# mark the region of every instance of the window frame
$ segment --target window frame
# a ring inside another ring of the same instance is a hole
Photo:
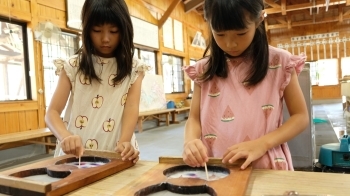
[[[31,81],[30,72],[30,64],[29,55],[28,36],[28,32],[27,27],[28,29],[27,23],[14,20],[10,20],[6,18],[2,17],[0,17],[0,21],[1,23],[3,22],[17,25],[22,27],[22,36],[23,42],[22,40],[23,52],[23,64],[24,71],[23,69],[24,77],[25,85],[24,85],[26,93],[26,97],[25,99],[7,100],[0,100],[0,102],[9,102],[24,101],[28,101],[33,100],[32,97]]]

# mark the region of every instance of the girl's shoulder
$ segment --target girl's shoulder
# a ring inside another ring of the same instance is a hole
[[[132,61],[132,66],[135,71],[141,71],[145,72],[151,69],[152,68],[148,65],[142,60],[134,57]]]
[[[304,53],[298,54],[300,55],[295,55],[286,50],[280,48],[272,47],[274,46],[269,46],[269,67],[271,68],[275,68],[270,66],[274,66],[278,67],[281,66],[285,69],[290,69],[288,68],[294,67],[297,73],[301,73],[300,72],[303,68],[306,60],[306,56]]]

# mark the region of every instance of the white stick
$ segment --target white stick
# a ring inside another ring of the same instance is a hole
[[[79,156],[79,161],[78,168],[80,168],[81,158],[81,156]]]
[[[207,168],[207,164],[205,163],[204,167],[205,165],[205,169],[207,181],[209,181],[208,172]]]

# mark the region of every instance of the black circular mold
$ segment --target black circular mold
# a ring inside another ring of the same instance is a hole
[[[180,186],[167,183],[159,183],[161,184],[152,185],[144,188],[138,191],[133,195],[136,196],[145,196],[159,192],[164,191],[168,191],[179,194],[186,195],[204,194],[208,194],[211,196],[217,196],[216,192],[210,187],[205,185],[195,186]]]
[[[109,159],[100,157],[90,156],[82,156],[80,159],[81,162],[98,162],[109,163],[110,161]],[[79,159],[74,157],[70,157],[72,158],[63,159],[59,161],[58,161],[55,163],[56,165],[68,163],[77,162],[79,161]]]
[[[163,174],[168,177],[174,173],[180,171],[205,171],[205,167],[191,167],[187,165],[178,165],[180,166],[175,166],[167,169],[163,171]],[[208,165],[207,168],[208,171],[214,172],[221,173],[229,175],[230,174],[230,170],[226,168],[219,166],[214,166]]]

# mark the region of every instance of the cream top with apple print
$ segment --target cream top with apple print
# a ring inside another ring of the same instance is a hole
[[[240,142],[254,140],[274,130],[282,124],[283,93],[285,88],[289,83],[293,69],[299,74],[303,68],[306,57],[304,55],[298,56],[291,55],[288,51],[269,46],[269,70],[263,81],[254,86],[248,86],[244,81],[251,64],[248,59],[227,59],[228,73],[228,78],[223,78],[215,76],[211,80],[204,82],[199,81],[198,77],[203,73],[206,68],[208,57],[198,61],[195,65],[185,68],[185,71],[191,79],[201,86],[200,116],[202,132],[202,141],[207,147],[209,156],[221,158],[229,147]],[[266,154],[252,163],[254,168],[293,170],[291,155],[287,143],[281,145],[269,150]]]
[[[113,81],[117,67],[115,58],[104,58],[97,56],[92,57],[95,70],[98,76],[102,79],[101,83],[94,80],[90,83],[87,77],[79,73],[77,75],[78,68],[77,57],[76,55],[66,60],[55,60],[54,62],[58,69],[57,74],[63,68],[70,80],[72,88],[68,103],[64,117],[64,121],[69,131],[73,134],[81,136],[83,144],[86,149],[103,150],[114,151],[120,135],[121,129],[121,121],[127,96],[128,90],[138,77],[140,72],[146,71],[149,67],[137,59],[133,59],[133,67],[131,76],[124,79],[123,82],[116,84]],[[59,156],[64,154],[58,142],[54,156]],[[134,147],[138,150],[138,147],[135,135],[133,135],[131,142]]]

